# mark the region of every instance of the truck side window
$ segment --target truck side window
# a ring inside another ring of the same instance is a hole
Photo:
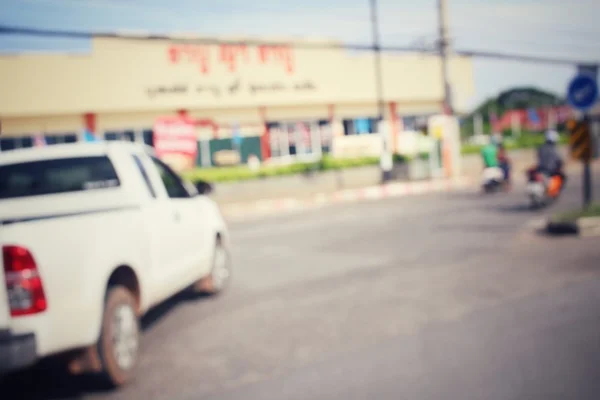
[[[156,199],[156,194],[150,180],[144,167],[139,157],[135,154],[132,155],[132,156],[139,171],[142,176],[151,196]]]
[[[152,160],[158,171],[160,175],[169,197],[172,198],[189,198],[190,195],[179,177],[164,163],[155,157],[151,157]]]

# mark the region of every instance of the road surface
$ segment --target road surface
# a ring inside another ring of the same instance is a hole
[[[232,225],[236,271],[231,291],[219,298],[196,300],[180,296],[146,316],[143,351],[136,381],[119,392],[98,391],[86,379],[70,380],[45,365],[10,376],[0,386],[0,398],[136,400],[261,399],[437,399],[535,400],[600,398],[600,252],[599,239],[545,238],[534,235],[528,223],[544,213],[528,212],[522,188],[518,185],[512,193],[486,196],[470,191],[427,195],[347,205]],[[579,206],[581,197],[580,176],[573,175],[566,193],[554,209]],[[600,197],[600,179],[596,179],[596,195]]]

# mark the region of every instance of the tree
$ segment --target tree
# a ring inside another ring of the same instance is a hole
[[[471,136],[474,132],[474,117],[479,114],[482,118],[485,126],[484,131],[489,134],[490,117],[494,112],[497,117],[501,117],[506,111],[511,110],[548,107],[549,106],[565,105],[565,99],[558,96],[556,94],[533,87],[520,87],[503,91],[495,98],[488,99],[474,109],[471,113],[464,117],[462,127],[462,136]]]

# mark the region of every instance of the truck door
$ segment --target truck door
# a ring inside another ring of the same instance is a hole
[[[160,160],[154,157],[150,157],[160,177],[170,204],[168,207],[172,212],[174,227],[173,237],[177,240],[177,254],[172,254],[177,264],[172,272],[177,275],[177,279],[184,285],[189,283],[190,276],[194,276],[194,271],[200,271],[201,265],[201,257],[200,244],[203,240],[202,224],[200,223],[198,214],[194,208],[195,200],[192,195],[186,188],[179,176]]]
[[[133,158],[147,186],[151,199],[142,206],[145,224],[149,237],[149,247],[147,251],[151,254],[152,264],[150,273],[153,287],[156,288],[151,292],[156,294],[152,300],[153,304],[160,301],[177,289],[177,271],[179,267],[182,247],[178,237],[180,216],[175,204],[170,200],[160,177],[156,172],[152,162],[145,154],[134,154]]]

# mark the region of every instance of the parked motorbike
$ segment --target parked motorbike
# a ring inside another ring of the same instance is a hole
[[[497,167],[488,167],[483,170],[481,183],[483,191],[486,193],[492,193],[497,191],[503,189],[506,183],[504,178],[504,174],[501,168]]]
[[[538,167],[532,167],[526,171],[527,179],[527,184],[526,193],[530,200],[530,208],[535,209],[547,206],[554,202],[559,196],[563,189],[565,184],[565,180],[561,170],[549,177],[538,171]]]

